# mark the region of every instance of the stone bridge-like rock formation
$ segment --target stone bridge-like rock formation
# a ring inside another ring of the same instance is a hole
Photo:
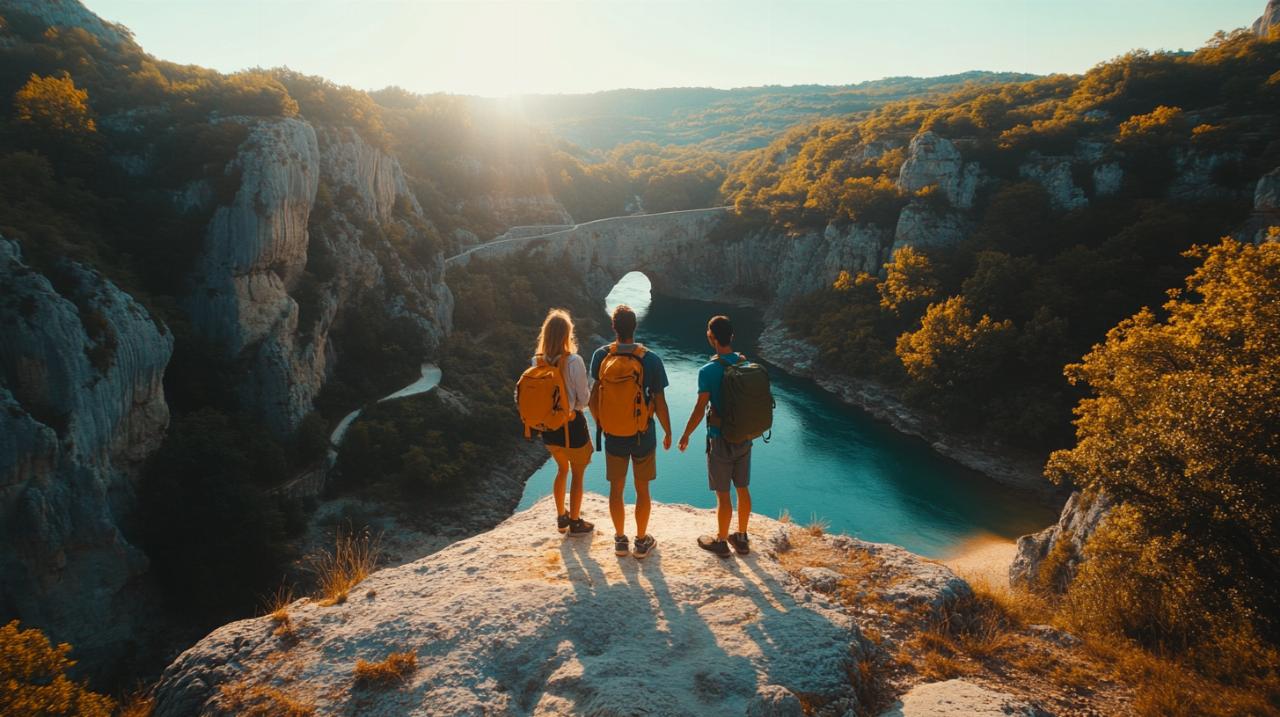
[[[473,247],[446,260],[446,269],[466,264],[474,257],[494,257],[524,254],[555,259],[585,277],[588,289],[602,300],[622,276],[634,270],[646,273],[656,293],[675,297],[751,304],[768,308],[781,307],[787,299],[830,285],[841,269],[876,272],[893,237],[875,227],[853,226],[843,229],[828,227],[825,232],[789,233],[774,229],[733,227],[731,207],[712,208],[607,218],[537,235],[515,230],[492,242]]]

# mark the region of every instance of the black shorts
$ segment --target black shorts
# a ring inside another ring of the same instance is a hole
[[[543,444],[572,448],[578,448],[591,442],[590,432],[583,412],[578,411],[568,425],[568,434],[569,442],[567,447],[565,441],[565,432],[564,428],[541,433]]]

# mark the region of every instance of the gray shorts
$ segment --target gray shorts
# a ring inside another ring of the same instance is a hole
[[[750,475],[750,463],[752,442],[731,443],[720,437],[708,438],[707,449],[707,464],[710,490],[717,492],[727,492],[731,484],[738,488],[745,488],[749,485]]]

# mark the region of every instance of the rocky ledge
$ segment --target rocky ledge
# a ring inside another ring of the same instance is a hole
[[[937,452],[1004,485],[1040,494],[1047,500],[1060,499],[1064,494],[1041,475],[1042,460],[1007,447],[996,446],[947,432],[927,417],[907,406],[903,400],[891,390],[874,382],[825,372],[818,365],[818,348],[789,333],[780,321],[772,321],[758,339],[758,350],[762,358],[793,375],[810,379],[848,404],[856,406],[894,427],[897,431],[923,439]]]
[[[863,638],[854,615],[830,594],[817,567],[796,568],[795,553],[821,543],[821,550],[838,555],[860,550],[897,576],[873,597],[916,614],[927,614],[970,592],[967,585],[944,567],[892,546],[865,543],[842,536],[822,536],[770,519],[753,516],[753,553],[721,560],[698,549],[694,539],[714,524],[714,512],[678,505],[653,504],[651,527],[660,544],[646,561],[614,556],[604,497],[588,493],[583,513],[602,526],[590,538],[566,538],[551,530],[553,510],[548,498],[494,528],[417,561],[375,572],[337,606],[305,598],[288,606],[287,630],[269,615],[224,625],[180,656],[165,672],[157,688],[156,715],[227,714],[274,701],[309,714],[416,715],[548,714],[751,715],[851,714],[858,709],[859,663],[871,665],[884,647]],[[406,653],[388,681],[357,677],[357,661],[381,662],[394,653]]]

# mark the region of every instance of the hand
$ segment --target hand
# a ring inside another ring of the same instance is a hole
[[[689,441],[689,436],[686,432],[680,439],[678,445],[678,451],[683,452],[687,449]]]
[[[663,450],[669,450],[672,444],[672,438],[670,433],[665,433],[663,441]]]

